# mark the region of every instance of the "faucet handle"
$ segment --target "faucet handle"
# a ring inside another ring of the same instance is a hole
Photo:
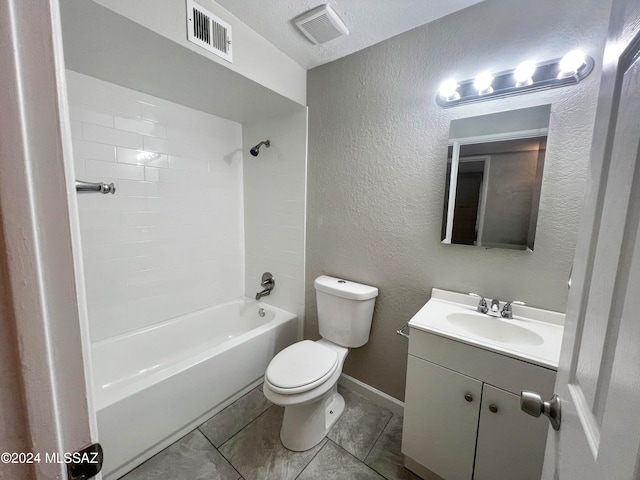
[[[502,318],[512,319],[513,317],[511,306],[512,304],[519,305],[526,305],[525,301],[513,300],[506,303],[505,304],[502,309],[501,314]]]
[[[481,313],[487,313],[488,309],[488,306],[486,301],[485,298],[478,294],[471,292],[470,291],[469,295],[480,299],[478,304],[477,311]]]
[[[271,273],[269,272],[265,272],[262,276],[261,282],[261,286],[271,290],[275,284],[275,279]]]

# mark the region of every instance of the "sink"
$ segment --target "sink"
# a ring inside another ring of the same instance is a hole
[[[514,320],[506,321],[499,318],[490,316],[464,312],[466,313],[451,313],[446,316],[446,320],[452,325],[462,329],[473,335],[481,337],[486,339],[503,343],[518,345],[541,345],[545,340],[537,333],[514,323]]]
[[[478,299],[463,293],[453,292],[433,288],[431,298],[414,316],[409,323],[410,331],[420,330],[501,354],[541,366],[553,369],[557,368],[562,341],[564,314],[527,306],[512,304],[513,319],[509,319],[483,314],[477,311]]]

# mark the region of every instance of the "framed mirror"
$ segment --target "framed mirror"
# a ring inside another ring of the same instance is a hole
[[[542,185],[549,116],[549,108],[533,107],[533,108],[454,121],[452,125],[447,158],[447,169],[442,229],[442,243],[468,245],[487,248],[504,248],[530,251],[534,249],[540,194]],[[478,133],[471,136],[460,136],[460,134]],[[522,130],[514,129],[524,127],[536,127]]]

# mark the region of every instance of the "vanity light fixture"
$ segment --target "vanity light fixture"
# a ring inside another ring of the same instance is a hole
[[[474,80],[473,86],[477,91],[479,95],[485,95],[493,93],[494,90],[491,85],[494,79],[490,72],[484,71],[477,76]]]
[[[541,62],[523,61],[514,69],[493,73],[485,70],[473,79],[458,81],[451,79],[442,83],[436,98],[436,103],[442,107],[446,108],[462,104],[519,94],[577,84],[591,73],[595,63],[593,58],[578,50],[573,50],[563,57]]]
[[[443,82],[440,87],[439,92],[440,97],[448,101],[457,100],[460,98],[460,94],[456,91],[459,86],[455,80],[450,79]]]
[[[526,61],[519,64],[516,68],[513,76],[515,81],[515,85],[517,88],[527,86],[533,84],[533,76],[536,70],[536,64],[531,61]]]
[[[560,71],[557,78],[564,78],[568,76],[576,75],[579,70],[586,64],[586,58],[583,52],[579,50],[573,50],[568,53],[560,60],[559,67]]]

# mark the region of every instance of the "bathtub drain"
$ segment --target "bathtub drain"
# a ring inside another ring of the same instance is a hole
[[[266,313],[266,310],[264,308],[260,308],[258,312],[258,313],[260,317],[264,317]]]

